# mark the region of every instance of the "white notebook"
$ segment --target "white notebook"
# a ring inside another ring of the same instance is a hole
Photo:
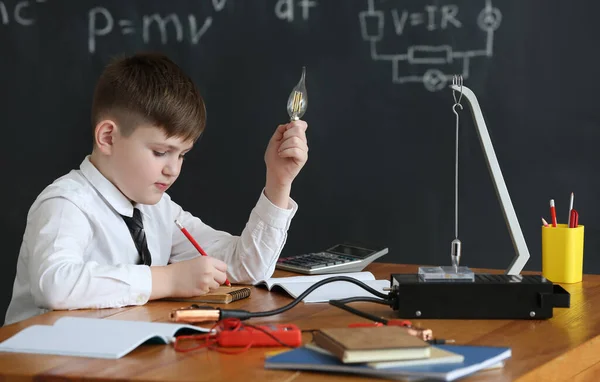
[[[373,274],[369,272],[354,272],[350,273],[345,273],[321,275],[287,277],[279,278],[272,278],[258,282],[254,285],[265,285],[269,291],[278,286],[294,298],[297,297],[317,282],[324,279],[337,276],[347,276],[361,281],[378,291],[383,293],[387,293],[383,289],[390,286],[390,280],[376,280]],[[328,302],[330,300],[342,299],[353,297],[376,297],[358,285],[344,281],[336,281],[324,285],[316,289],[302,300],[306,303]]]
[[[176,334],[199,334],[208,332],[210,330],[200,327],[183,324],[131,321],[74,317],[67,317],[59,318],[53,325],[33,325],[22,330],[13,336],[0,343],[0,352],[7,352],[30,353],[116,359],[120,358],[146,342],[154,343],[169,344]]]

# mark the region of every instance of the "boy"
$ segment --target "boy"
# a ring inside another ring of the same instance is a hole
[[[94,145],[92,153],[81,163],[80,168],[56,180],[40,194],[31,207],[19,255],[12,299],[7,312],[5,325],[54,309],[106,308],[142,304],[154,299],[200,295],[215,289],[227,279],[237,283],[252,283],[271,276],[286,238],[288,226],[298,206],[289,197],[292,182],[307,160],[306,122],[298,121],[278,126],[266,149],[266,184],[244,230],[239,237],[211,228],[173,202],[165,192],[179,175],[184,157],[205,128],[205,104],[190,78],[167,57],[157,54],[138,54],[117,60],[108,65],[100,77],[95,90],[92,111]],[[174,220],[181,222],[209,255],[203,258],[175,225]]]

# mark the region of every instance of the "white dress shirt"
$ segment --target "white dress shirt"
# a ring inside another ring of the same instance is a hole
[[[7,311],[5,325],[54,309],[105,308],[145,304],[151,295],[152,281],[150,266],[140,265],[140,257],[130,233],[121,215],[132,217],[134,205],[108,180],[104,177],[86,157],[78,170],[74,170],[49,185],[36,199],[28,213],[27,224],[19,254],[12,298]],[[250,215],[249,220],[240,236],[213,229],[181,208],[165,193],[157,205],[135,205],[142,213],[145,232],[153,266],[161,266],[199,256],[198,252],[173,222],[178,219],[210,256],[220,259],[228,264],[227,278],[232,282],[250,284],[272,276],[279,255],[286,240],[289,224],[297,209],[296,203],[290,199],[290,209],[282,209],[272,204],[262,191],[258,201]]]

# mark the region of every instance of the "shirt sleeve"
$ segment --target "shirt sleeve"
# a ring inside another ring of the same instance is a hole
[[[273,204],[262,191],[258,201],[251,213],[248,221],[240,236],[234,236],[226,232],[216,230],[205,224],[198,218],[185,211],[177,203],[172,202],[174,218],[181,222],[204,250],[209,255],[224,261],[228,266],[227,276],[231,282],[253,284],[259,281],[270,278],[274,271],[277,260],[286,241],[288,228],[293,217],[297,210],[297,204],[290,198],[289,209],[283,209]],[[179,229],[174,229],[171,262],[175,262],[189,259],[199,255],[197,251]]]
[[[56,309],[106,308],[145,304],[148,301],[152,287],[151,272],[148,266],[131,264],[113,265],[100,264],[87,258],[94,258],[94,253],[85,253],[92,240],[93,230],[85,213],[73,203],[63,198],[52,198],[42,202],[37,209],[30,214],[24,240],[29,247],[28,271],[31,282],[31,289],[36,305],[43,308]]]

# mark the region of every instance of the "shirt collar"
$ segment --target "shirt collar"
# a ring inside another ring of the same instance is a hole
[[[134,206],[128,198],[111,182],[94,166],[89,159],[89,154],[83,161],[80,166],[80,170],[85,177],[91,184],[105,201],[118,213],[128,217],[132,217]]]

